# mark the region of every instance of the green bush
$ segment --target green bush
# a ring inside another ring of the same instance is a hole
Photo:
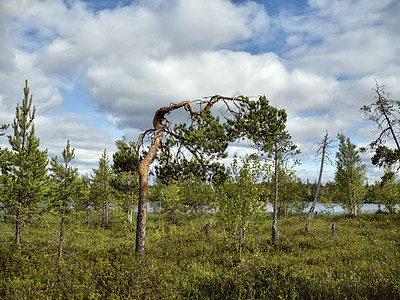
[[[319,217],[309,221],[304,215],[280,220],[281,239],[274,243],[270,241],[271,218],[260,216],[246,234],[246,244],[241,261],[231,247],[221,226],[215,225],[207,237],[202,230],[209,218],[190,219],[179,225],[159,221],[158,216],[149,216],[145,258],[137,258],[134,253],[135,239],[135,226],[127,223],[114,223],[107,229],[100,226],[87,226],[72,216],[67,224],[64,246],[64,260],[61,270],[57,268],[58,227],[56,218],[46,216],[40,227],[27,227],[20,247],[13,244],[13,227],[7,223],[0,223],[0,299],[204,299],[395,299],[400,297],[400,236],[398,230],[400,226],[400,215],[362,215],[354,219],[345,216]],[[336,234],[331,236],[331,226],[335,222]],[[309,232],[304,229],[305,221],[309,222]]]

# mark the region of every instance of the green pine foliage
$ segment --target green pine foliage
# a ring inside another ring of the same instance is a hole
[[[39,149],[40,140],[35,135],[35,130],[34,121],[36,109],[32,104],[32,95],[29,99],[29,90],[27,80],[24,90],[24,98],[21,105],[17,103],[16,110],[16,114],[12,125],[13,135],[8,137],[11,148],[9,152],[7,171],[2,177],[3,197],[8,215],[10,215],[15,225],[15,242],[20,244],[20,238],[21,226],[26,220],[40,214],[43,208],[42,199],[45,191],[45,187],[47,180],[47,163],[48,165],[47,151],[43,151]]]
[[[97,200],[94,201],[97,205],[102,211],[102,223],[108,226],[110,219],[110,204],[112,200],[112,194],[111,190],[112,188],[110,184],[113,174],[110,164],[108,155],[106,149],[105,149],[98,161],[98,169],[93,169],[92,182],[92,192],[91,197]]]
[[[123,212],[128,214],[128,221],[132,223],[132,219],[134,207],[137,205],[138,199],[139,184],[138,179],[138,166],[140,162],[140,158],[137,152],[137,144],[132,141],[128,141],[126,137],[124,137],[120,140],[116,141],[117,150],[113,155],[112,171],[117,176],[112,176],[110,183],[113,189],[115,200],[119,207],[121,207]]]
[[[54,193],[54,200],[52,203],[55,209],[61,216],[58,259],[58,265],[61,265],[62,261],[63,247],[65,223],[67,212],[73,203],[72,200],[76,192],[75,190],[78,176],[78,172],[77,168],[72,168],[69,163],[75,158],[74,149],[70,149],[70,142],[68,139],[66,148],[62,151],[63,163],[59,163],[57,160],[57,156],[51,160],[51,165],[52,177],[54,185],[53,191]]]

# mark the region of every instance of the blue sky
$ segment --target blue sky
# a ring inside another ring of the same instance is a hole
[[[0,7],[0,123],[10,123],[14,117],[16,103],[21,100],[24,81],[28,79],[37,109],[36,127],[43,148],[48,148],[50,156],[59,155],[69,139],[76,150],[75,164],[83,175],[95,167],[104,147],[112,154],[115,149],[115,141],[123,135],[135,140],[143,129],[149,128],[155,110],[172,102],[217,94],[229,96],[241,94],[251,96],[266,95],[273,106],[286,109],[288,116],[287,126],[294,141],[301,150],[302,165],[296,167],[297,175],[304,180],[316,180],[320,161],[314,156],[327,129],[332,138],[341,131],[358,145],[363,146],[374,139],[373,124],[369,124],[359,112],[361,106],[374,101],[373,87],[376,79],[387,87],[393,97],[398,99],[400,94],[400,41],[399,28],[400,2],[396,0],[311,0],[307,1],[179,0],[86,0],[2,0]],[[382,171],[370,165],[368,156],[362,156],[368,166],[368,176],[371,183],[382,175]],[[248,153],[251,149],[245,145],[235,145],[229,148],[229,155]],[[324,181],[333,179],[334,167],[327,167]],[[6,147],[7,141],[2,139],[0,145]]]

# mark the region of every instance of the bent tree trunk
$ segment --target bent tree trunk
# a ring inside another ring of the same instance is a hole
[[[154,140],[153,140],[149,151],[145,157],[139,165],[139,183],[140,181],[139,190],[138,215],[137,216],[136,242],[136,253],[143,256],[145,251],[145,241],[146,227],[147,213],[148,191],[148,173],[149,167],[156,154],[160,143],[163,137],[163,131],[158,131]]]
[[[150,165],[156,155],[159,146],[163,138],[163,130],[168,129],[168,122],[165,122],[165,117],[172,111],[183,107],[187,111],[189,112],[191,117],[197,115],[201,115],[206,111],[210,110],[213,105],[219,101],[224,101],[229,100],[233,101],[242,99],[242,97],[225,97],[218,95],[216,95],[206,100],[201,101],[200,111],[195,111],[192,105],[191,101],[185,101],[158,109],[155,114],[153,120],[153,128],[144,132],[140,137],[141,141],[138,145],[141,145],[146,134],[149,133],[153,133],[150,149],[139,165],[138,169],[139,177],[139,197],[137,218],[136,239],[136,245],[135,252],[141,256],[143,256],[145,252],[145,243],[146,227],[147,213],[148,191],[148,173]],[[228,111],[232,111],[226,103]]]

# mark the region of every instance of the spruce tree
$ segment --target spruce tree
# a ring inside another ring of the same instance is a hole
[[[47,151],[43,151],[39,149],[40,139],[35,136],[35,127],[33,121],[35,117],[36,108],[32,104],[32,94],[29,99],[29,90],[27,80],[24,90],[24,98],[21,105],[17,104],[16,109],[16,114],[12,126],[14,134],[8,137],[11,148],[9,155],[9,171],[7,176],[3,177],[4,181],[4,185],[7,195],[5,199],[7,210],[15,222],[15,243],[20,244],[20,238],[21,226],[26,218],[31,216],[37,213],[44,190],[48,162]]]

